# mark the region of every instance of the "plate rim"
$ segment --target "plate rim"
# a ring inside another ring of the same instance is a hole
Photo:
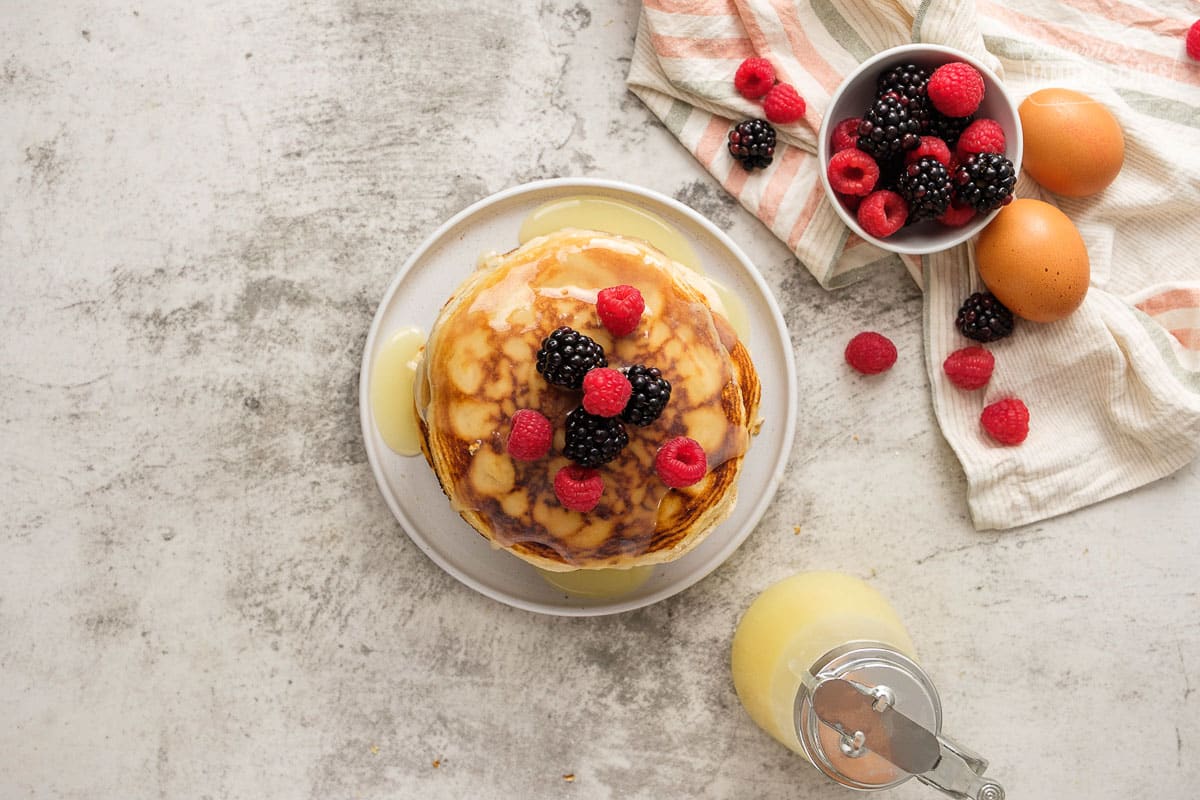
[[[359,418],[364,447],[378,491],[408,538],[434,563],[465,586],[493,600],[521,610],[555,616],[586,617],[623,613],[652,605],[684,591],[710,575],[742,545],[762,519],[777,494],[791,456],[798,410],[795,357],[789,330],[772,290],[748,256],[725,232],[690,206],[659,192],[619,180],[583,177],[558,177],[517,184],[481,198],[451,216],[420,242],[394,275],[379,300],[363,348],[359,372]],[[492,206],[523,195],[571,188],[599,190],[626,193],[664,205],[703,228],[734,256],[767,305],[776,331],[782,333],[786,406],[780,453],[758,502],[751,508],[744,533],[733,537],[710,558],[710,563],[695,573],[643,597],[587,606],[564,606],[521,599],[492,588],[452,565],[413,533],[414,524],[389,491],[385,491],[386,479],[373,435],[369,393],[371,357],[387,311],[403,280],[419,261],[460,223]]]

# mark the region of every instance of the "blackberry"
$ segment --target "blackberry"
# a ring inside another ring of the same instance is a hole
[[[877,80],[877,89],[876,96],[882,96],[890,92],[894,92],[902,97],[906,97],[911,100],[916,100],[925,97],[927,84],[930,76],[930,72],[914,64],[903,64],[881,73]]]
[[[895,92],[889,92],[875,100],[864,116],[859,126],[858,148],[868,153],[880,161],[919,146],[920,122],[909,115],[908,103]]]
[[[926,126],[930,107],[926,92],[930,72],[914,64],[904,64],[880,74],[877,80],[876,97],[881,97],[890,92],[897,94],[905,105],[910,119],[917,121],[922,132]]]
[[[895,190],[899,179],[906,166],[903,157],[898,157],[879,161],[880,176],[876,184],[876,189],[882,189]]]
[[[955,191],[960,203],[971,206],[981,213],[986,213],[1007,204],[1011,201],[1016,179],[1015,171],[1012,162],[1003,155],[991,153],[978,153],[970,156],[959,166],[954,175]]]
[[[1014,327],[1014,317],[1011,311],[990,293],[984,292],[970,295],[959,310],[954,324],[961,334],[968,338],[981,342],[992,342],[1010,335]]]
[[[580,406],[567,414],[563,455],[580,466],[594,468],[613,460],[629,442],[628,435],[620,421],[615,418],[607,418],[590,414]]]
[[[565,326],[557,329],[544,339],[536,355],[536,369],[549,383],[571,389],[580,389],[585,373],[594,368],[607,366],[604,350],[599,344],[584,334]]]
[[[632,386],[632,394],[620,416],[625,421],[636,426],[646,426],[655,421],[661,414],[671,396],[671,385],[661,374],[659,369],[636,364],[621,370]]]
[[[764,168],[772,163],[776,142],[776,131],[765,119],[751,119],[737,124],[728,134],[728,149],[731,155],[740,162],[743,168],[750,171],[756,168]]]
[[[949,172],[943,164],[935,158],[926,156],[907,166],[900,174],[897,180],[897,191],[905,199],[909,206],[908,222],[937,217],[944,213],[950,204],[953,186]]]
[[[930,104],[926,107],[923,134],[940,138],[946,143],[949,149],[953,152],[958,139],[966,128],[975,119],[974,115],[963,117],[950,117],[940,112]]]

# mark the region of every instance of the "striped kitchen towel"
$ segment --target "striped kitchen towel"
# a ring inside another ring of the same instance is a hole
[[[718,181],[785,243],[825,288],[843,287],[895,257],[851,234],[825,199],[816,162],[816,132],[833,90],[858,63],[882,49],[914,41],[944,44],[971,53],[995,70],[1018,102],[1037,88],[1059,86],[1080,90],[1100,100],[1114,113],[1126,134],[1126,161],[1119,178],[1103,193],[1083,199],[1051,196],[1022,174],[1016,195],[1054,202],[1073,219],[1088,245],[1093,282],[1084,305],[1067,319],[1051,324],[1021,324],[1016,335],[991,345],[998,366],[984,391],[963,393],[946,382],[940,364],[951,351],[970,344],[955,331],[952,320],[963,297],[983,288],[973,265],[971,243],[930,256],[902,260],[924,292],[924,337],[933,406],[944,436],[961,461],[968,483],[968,505],[977,528],[1010,528],[1070,511],[1161,478],[1191,461],[1200,447],[1200,65],[1185,55],[1184,35],[1197,10],[1189,0],[1161,0],[1153,6],[1116,0],[644,0],[628,86]],[[735,165],[724,144],[733,120],[762,115],[760,106],[737,95],[731,77],[744,57],[766,56],[809,102],[803,121],[778,127],[779,145],[771,168],[750,174]],[[1005,396],[1020,396],[1031,409],[1031,435],[1021,447],[999,447],[982,434],[978,420],[983,406]]]

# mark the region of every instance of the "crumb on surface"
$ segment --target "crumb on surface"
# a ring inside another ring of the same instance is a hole
[[[430,763],[432,763],[432,767],[436,769],[441,767],[441,759],[435,759]]]
[[[575,773],[569,773],[562,776],[563,780],[567,782],[575,782]]]
[[[797,535],[801,533],[801,526],[799,525],[794,525],[793,528],[793,533]]]

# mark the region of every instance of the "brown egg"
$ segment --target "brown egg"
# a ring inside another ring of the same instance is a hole
[[[1050,322],[1066,317],[1082,304],[1089,285],[1090,273],[1088,253],[1078,230],[1064,213],[1050,204],[1035,199],[1017,199],[1001,210],[979,235],[975,251],[978,271],[987,288],[1017,316],[1037,322]]]
[[[1122,167],[1124,156],[1124,137],[1118,122],[1105,106],[1086,95],[1069,89],[1049,88],[1031,93],[1018,108],[1023,134],[1022,166],[1040,185],[1057,194],[1075,197],[1090,195],[1103,190],[1114,180]]]

